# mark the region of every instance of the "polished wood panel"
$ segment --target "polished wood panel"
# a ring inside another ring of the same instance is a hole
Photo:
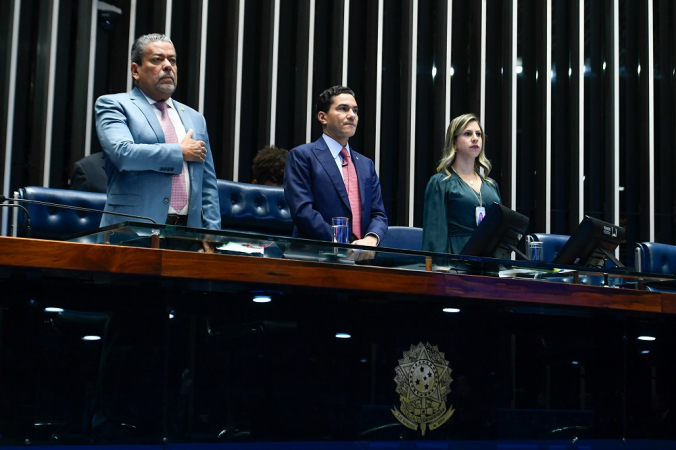
[[[157,276],[161,274],[161,254],[156,250],[134,248],[94,244],[88,244],[32,239],[5,237],[0,237],[0,266],[20,268],[61,269],[64,273],[73,272],[103,272],[117,274],[129,274]]]
[[[17,238],[0,237],[0,266],[16,268],[60,269],[60,276],[77,276],[83,273],[99,273],[136,275],[194,281],[293,286],[386,294],[418,295],[441,299],[445,297],[568,306],[577,306],[649,312],[676,313],[676,294],[559,283],[536,280],[436,273],[420,271],[266,258],[124,247]]]

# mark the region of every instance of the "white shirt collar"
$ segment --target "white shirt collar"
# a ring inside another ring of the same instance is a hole
[[[343,146],[331,137],[324,133],[323,137],[334,159],[337,159]],[[351,150],[348,143],[346,146],[347,149],[351,156]]]
[[[141,90],[139,89],[143,94],[149,103],[154,106],[154,105],[157,101],[154,100],[148,96]],[[170,108],[175,109],[171,97],[166,100],[166,103]]]

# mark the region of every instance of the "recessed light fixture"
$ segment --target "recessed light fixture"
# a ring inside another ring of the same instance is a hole
[[[458,308],[452,308],[448,307],[450,308],[445,308],[444,307],[443,312],[450,313],[459,313],[460,311],[460,309]]]
[[[268,295],[264,295],[258,294],[254,296],[253,301],[257,303],[264,303],[271,302],[271,297]]]
[[[53,313],[60,313],[64,311],[64,309],[63,308],[53,307],[47,307],[43,310],[46,312]]]
[[[639,335],[638,340],[645,341],[655,341],[656,339],[655,337],[651,336],[640,336]]]
[[[651,352],[648,350],[643,350],[642,349],[641,354],[648,354]]]
[[[347,339],[351,338],[351,335],[349,333],[339,332],[340,333],[336,333],[335,337],[341,339]]]
[[[101,340],[101,336],[93,335],[87,335],[82,337],[82,340],[87,341],[96,341]]]
[[[574,365],[578,365],[580,363],[577,361],[572,361],[570,362]]]

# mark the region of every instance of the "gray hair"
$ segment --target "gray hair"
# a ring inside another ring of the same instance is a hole
[[[141,65],[143,56],[146,50],[148,44],[152,42],[168,42],[173,44],[169,37],[163,34],[154,33],[141,36],[136,39],[132,46],[130,56],[131,62]]]

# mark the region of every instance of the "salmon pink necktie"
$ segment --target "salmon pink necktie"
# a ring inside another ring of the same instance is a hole
[[[172,176],[172,192],[170,205],[177,213],[181,211],[188,202],[184,171],[182,165],[181,173]],[[161,112],[161,125],[164,132],[166,143],[178,143],[177,135],[173,124],[168,116],[167,109],[167,105],[165,101],[159,101],[154,104]]]
[[[359,239],[361,239],[361,201],[359,193],[358,179],[354,165],[346,148],[342,148],[340,153],[343,159],[343,163],[342,167],[343,171],[344,179],[352,213],[352,219],[353,223],[352,230],[353,234]]]

